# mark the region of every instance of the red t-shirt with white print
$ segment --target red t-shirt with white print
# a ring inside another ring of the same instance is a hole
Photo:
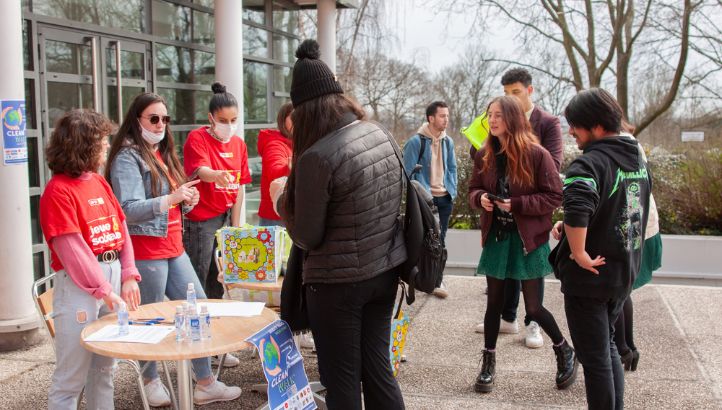
[[[90,173],[89,178],[72,178],[63,174],[57,174],[52,177],[46,186],[40,201],[40,221],[44,236],[51,252],[51,266],[53,270],[58,271],[64,269],[53,248],[52,239],[59,236],[70,233],[80,233],[95,256],[110,250],[121,250],[126,240],[122,224],[125,220],[125,216],[120,205],[114,195],[111,188],[104,178],[96,173]]]
[[[185,216],[192,221],[204,221],[217,216],[225,212],[235,204],[240,187],[251,182],[251,177],[248,165],[247,145],[239,136],[234,136],[226,143],[221,142],[209,134],[207,127],[202,127],[190,132],[184,147],[184,167],[186,175],[192,178],[198,169],[203,166],[207,167],[213,170],[223,170],[228,172],[232,175],[234,182],[225,187],[203,181],[196,185],[200,195],[200,202]]]

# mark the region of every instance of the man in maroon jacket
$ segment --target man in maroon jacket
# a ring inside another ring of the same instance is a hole
[[[501,80],[505,95],[510,95],[515,97],[519,100],[535,134],[538,138],[540,143],[551,155],[559,172],[563,158],[563,143],[559,118],[548,113],[539,107],[533,104],[531,97],[533,93],[532,76],[525,68],[514,68],[505,72]],[[520,281],[506,280],[505,299],[500,328],[500,333],[518,333],[518,326],[516,319],[521,286]],[[538,348],[544,346],[539,325],[527,316],[525,320],[526,334],[525,343],[528,348]],[[474,329],[479,333],[483,333],[483,322]],[[542,282],[540,300],[543,300],[544,287]],[[476,151],[472,146],[471,151],[472,159],[476,153]]]

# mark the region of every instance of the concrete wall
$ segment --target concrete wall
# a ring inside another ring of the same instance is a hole
[[[662,267],[653,274],[656,277],[707,279],[717,280],[722,279],[722,237],[711,236],[662,235],[663,245],[663,256]],[[481,252],[481,235],[479,230],[458,230],[450,229],[447,234],[446,242],[448,251],[448,259],[447,266],[455,268],[476,268]],[[550,243],[552,247],[556,245],[556,241],[551,239]]]

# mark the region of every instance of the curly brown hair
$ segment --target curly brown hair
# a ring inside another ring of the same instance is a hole
[[[74,109],[64,114],[56,123],[48,144],[46,148],[46,156],[49,168],[55,174],[65,174],[73,178],[80,176],[84,172],[97,172],[101,162],[99,156],[103,149],[104,139],[112,133],[114,127],[112,122],[105,116],[95,111],[87,109]]]

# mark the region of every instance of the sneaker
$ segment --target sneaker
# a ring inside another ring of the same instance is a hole
[[[445,286],[442,281],[441,285],[433,290],[432,294],[437,297],[441,299],[443,299],[447,298],[449,294]]]
[[[240,364],[240,360],[232,354],[228,353],[225,358],[223,365],[224,368],[230,368],[238,366]],[[218,366],[221,359],[221,355],[211,356],[211,362],[212,366]]]
[[[143,389],[149,404],[152,407],[165,407],[171,405],[171,399],[168,391],[165,385],[161,382],[159,378],[155,378],[149,383],[144,385]]]
[[[509,322],[503,319],[500,319],[500,324],[499,333],[510,334],[517,334],[519,331],[518,324],[516,321],[512,322]],[[484,322],[475,325],[475,333],[484,333]]]
[[[237,399],[241,395],[242,391],[240,387],[234,386],[227,386],[222,382],[217,380],[207,386],[203,386],[199,384],[195,385],[193,396],[193,401],[197,406],[220,401],[228,401]]]
[[[529,348],[541,348],[544,343],[540,327],[535,321],[531,321],[527,327],[526,325],[526,330],[525,345]]]
[[[315,350],[315,342],[311,333],[303,333],[300,337],[300,347],[302,348],[306,348]]]

